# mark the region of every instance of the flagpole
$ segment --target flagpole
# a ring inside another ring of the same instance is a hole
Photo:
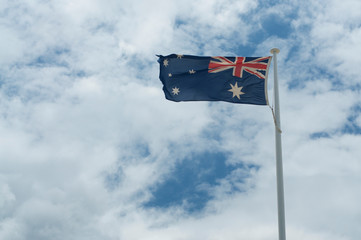
[[[277,55],[281,50],[274,48],[269,51],[273,54],[274,63],[273,61],[274,69],[274,101],[275,107],[274,105],[275,125],[275,134],[276,156],[276,164],[277,186],[277,191],[278,213],[278,220],[279,240],[286,240],[285,221],[284,193],[283,178],[282,154],[281,131],[280,117],[279,98],[278,80],[277,67]]]

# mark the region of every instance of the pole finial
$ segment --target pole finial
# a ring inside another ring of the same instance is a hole
[[[277,48],[274,48],[270,50],[270,53],[273,54],[277,54],[281,51]]]

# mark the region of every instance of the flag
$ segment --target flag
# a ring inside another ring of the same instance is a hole
[[[203,57],[199,56],[171,54],[167,56],[158,55],[158,61],[160,65],[160,79],[163,84],[163,89],[166,99],[177,102],[182,101],[221,101],[244,104],[268,105],[267,90],[267,75],[272,56],[262,57]]]

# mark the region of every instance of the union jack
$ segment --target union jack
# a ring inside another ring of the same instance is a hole
[[[266,71],[268,66],[268,61],[266,62],[261,62],[263,61],[271,58],[270,56],[268,57],[263,57],[248,61],[246,61],[246,57],[235,57],[235,58],[234,62],[225,57],[218,56],[212,58],[218,60],[216,61],[211,60],[208,67],[208,72],[211,73],[216,73],[230,69],[233,69],[233,76],[237,77],[242,78],[243,71],[245,71],[258,77],[262,79],[265,79],[265,75],[261,72],[259,71]]]

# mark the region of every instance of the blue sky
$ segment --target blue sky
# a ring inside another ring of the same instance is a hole
[[[359,76],[361,27],[361,3],[356,0],[334,1],[304,1],[158,0],[112,0],[104,2],[99,0],[17,1],[0,0],[0,239],[8,240],[37,239],[95,239],[114,240],[145,239],[149,240],[248,239],[259,240],[278,239],[273,115],[267,106],[242,105],[219,102],[171,102],[164,99],[156,54],[168,55],[173,53],[212,56],[268,56],[274,46],[282,50],[278,56],[285,190],[287,239],[340,240],[358,240],[361,233],[360,185],[361,181],[361,105]],[[273,71],[271,66],[268,84],[269,100],[273,104]]]

